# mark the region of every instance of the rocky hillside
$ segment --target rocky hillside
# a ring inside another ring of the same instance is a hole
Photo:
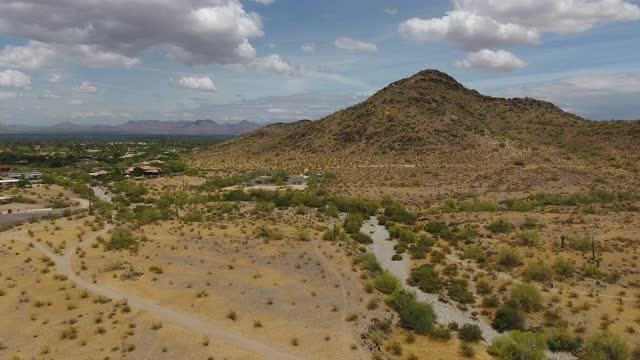
[[[527,155],[522,153],[532,149],[546,156],[588,156],[637,158],[640,148],[640,122],[593,122],[565,112],[551,103],[530,99],[505,99],[486,96],[465,87],[447,74],[434,70],[428,70],[391,84],[378,92],[366,101],[317,121],[306,120],[288,124],[274,124],[213,147],[192,159],[194,164],[204,167],[228,165],[232,167],[244,164],[257,167],[285,166],[306,164],[325,165],[346,162],[363,165],[377,163],[405,163],[418,164],[441,157],[460,156],[473,162],[473,157],[493,158],[498,152],[507,157]]]

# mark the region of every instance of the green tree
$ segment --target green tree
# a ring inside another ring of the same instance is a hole
[[[543,307],[543,299],[539,290],[533,285],[529,283],[518,283],[511,288],[510,295],[510,303],[520,309],[526,312],[535,312],[541,310]]]
[[[391,294],[401,287],[400,282],[394,275],[387,271],[384,272],[376,276],[374,280],[374,285],[377,290],[387,295]]]
[[[402,326],[413,330],[417,333],[423,335],[428,334],[433,328],[436,318],[435,314],[431,305],[425,303],[412,301],[406,304],[400,309],[399,313]]]

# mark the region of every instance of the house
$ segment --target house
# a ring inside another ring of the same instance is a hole
[[[36,180],[40,180],[43,176],[42,172],[38,171],[30,171],[32,172],[11,173],[8,174],[8,178],[9,177],[13,179],[21,179]]]
[[[125,175],[157,175],[161,174],[161,168],[145,165],[138,165],[140,166],[136,166],[130,167],[128,168],[124,171]]]
[[[94,178],[97,178],[101,176],[103,176],[108,174],[110,173],[105,170],[99,169],[92,169],[92,172],[88,173]]]
[[[8,165],[0,165],[0,173],[8,173],[14,171],[15,171],[16,168],[14,166]]]
[[[306,184],[308,177],[309,176],[303,175],[291,175],[286,177],[287,183],[289,185],[302,185]]]
[[[16,179],[2,179],[4,180],[0,180],[0,188],[8,188],[16,186],[17,184],[20,180]]]

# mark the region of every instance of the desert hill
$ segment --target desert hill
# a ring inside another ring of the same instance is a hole
[[[426,70],[408,78],[392,83],[363,102],[317,121],[305,120],[288,124],[274,124],[212,147],[190,159],[192,164],[206,169],[239,168],[282,168],[296,170],[305,168],[336,169],[395,167],[414,168],[405,178],[422,180],[421,174],[438,172],[446,168],[457,167],[446,171],[452,176],[463,177],[468,181],[491,182],[511,174],[513,183],[545,183],[539,177],[562,178],[572,183],[585,176],[570,174],[604,167],[611,176],[620,176],[619,171],[636,172],[640,153],[640,121],[589,121],[564,111],[551,103],[527,98],[504,99],[486,96],[465,87],[447,74],[434,70]],[[387,176],[393,177],[402,171],[395,170]],[[380,170],[374,170],[373,175],[380,175]],[[370,179],[372,174],[360,174]]]

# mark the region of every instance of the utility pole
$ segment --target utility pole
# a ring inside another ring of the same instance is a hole
[[[592,250],[592,260],[596,261],[595,246],[595,236],[592,235],[592,242],[591,246]]]

